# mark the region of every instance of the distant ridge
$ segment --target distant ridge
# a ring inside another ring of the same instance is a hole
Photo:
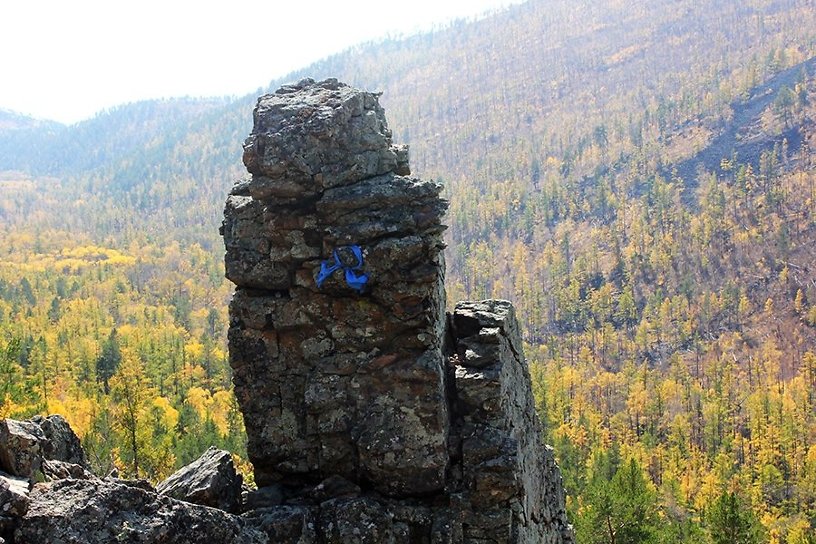
[[[63,125],[55,121],[38,119],[9,109],[0,108],[0,132],[29,129],[41,129],[44,127],[55,128]]]

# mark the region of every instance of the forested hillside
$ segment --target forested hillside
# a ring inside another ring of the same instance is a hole
[[[443,180],[451,202],[447,251],[449,299],[496,297],[513,299],[519,311],[542,416],[563,468],[580,542],[813,542],[816,525],[816,65],[816,7],[806,0],[666,0],[651,2],[533,0],[496,15],[410,38],[362,45],[284,78],[331,77],[380,91],[397,142],[410,142],[414,172]],[[175,100],[125,105],[70,127],[0,113],[0,240],[0,370],[4,392],[3,416],[59,410],[71,419],[101,468],[118,464],[127,472],[160,476],[213,442],[241,452],[240,416],[234,407],[225,352],[226,305],[231,288],[223,278],[222,249],[217,230],[227,189],[241,173],[240,143],[249,132],[254,95],[236,100]],[[722,540],[734,528],[743,540]]]

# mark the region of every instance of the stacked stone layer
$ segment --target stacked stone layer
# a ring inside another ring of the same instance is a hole
[[[460,467],[461,480],[456,484],[468,501],[464,506],[464,542],[571,542],[572,530],[566,519],[564,508],[565,498],[560,473],[550,449],[541,443],[540,423],[536,414],[529,372],[525,362],[514,308],[508,301],[490,300],[479,302],[459,302],[451,316],[449,333],[452,339],[451,362],[455,376],[454,433],[460,446],[457,457]]]
[[[572,542],[572,531],[566,520],[560,475],[549,450],[543,446],[512,306],[506,302],[460,303],[452,315],[445,318],[443,215],[448,204],[439,197],[440,185],[409,176],[407,148],[394,146],[377,94],[360,91],[333,80],[305,80],[260,98],[254,113],[254,129],[244,146],[244,162],[251,176],[237,183],[228,197],[223,228],[227,276],[238,286],[230,308],[230,355],[236,394],[243,412],[258,489],[247,497],[244,518],[276,542],[337,543]],[[332,263],[335,250],[345,266],[354,264],[351,245],[362,247],[368,280],[361,294],[346,282],[343,270],[336,271],[320,289],[316,281],[322,262]]]
[[[318,84],[306,81],[261,98],[255,111],[255,128],[245,144],[244,161],[252,177],[237,185],[228,199],[224,227],[227,276],[238,286],[231,307],[230,347],[236,393],[247,423],[249,451],[259,485],[316,483],[333,474],[395,496],[416,495],[442,490],[448,465],[447,442],[449,432],[441,338],[444,326],[444,270],[441,216],[446,208],[438,184],[398,174],[407,172],[407,150],[394,146],[377,97],[330,80]],[[343,269],[334,273],[320,289],[315,279],[324,260],[334,264],[335,249],[344,264],[355,264],[350,245],[362,247],[368,282],[362,297],[346,283]]]

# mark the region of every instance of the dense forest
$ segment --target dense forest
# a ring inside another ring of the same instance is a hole
[[[652,2],[533,0],[500,13],[413,37],[361,45],[285,78],[332,77],[380,91],[397,142],[410,142],[414,172],[444,181],[450,204],[447,253],[449,300],[494,297],[511,299],[518,308],[539,410],[565,476],[571,516],[581,543],[688,542],[816,543],[816,43],[816,8],[806,0],[663,0]],[[167,100],[124,105],[68,127],[0,112],[0,396],[2,417],[59,411],[69,418],[101,472],[117,466],[127,475],[159,478],[215,443],[243,456],[243,425],[231,393],[225,341],[230,285],[223,278],[222,247],[217,230],[227,189],[242,173],[239,144],[249,131],[255,94],[235,100]]]

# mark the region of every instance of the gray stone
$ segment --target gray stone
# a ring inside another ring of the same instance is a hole
[[[67,478],[82,479],[95,479],[88,466],[85,454],[76,435],[62,416],[53,415],[46,417],[36,416],[26,422],[7,419],[0,421],[0,467],[9,474],[0,473],[0,537],[9,542],[14,542],[14,532],[21,518],[28,510],[30,503],[29,488],[34,481],[50,481]]]
[[[43,444],[46,440],[45,435],[39,425],[31,421],[18,421],[10,419],[0,420],[0,469],[11,475],[32,479],[37,471],[41,471],[43,454]]]
[[[242,476],[236,472],[231,453],[211,447],[196,460],[177,471],[165,480],[157,485],[156,491],[160,494],[193,503],[220,509],[229,512],[235,512],[241,504]]]
[[[394,544],[398,537],[398,528],[393,521],[393,515],[384,508],[378,502],[364,498],[355,499],[334,499],[321,504],[318,526],[322,538],[321,542],[328,544]]]
[[[536,415],[529,372],[524,359],[518,325],[512,304],[507,301],[490,300],[478,302],[459,302],[450,319],[452,361],[455,366],[455,388],[457,395],[455,428],[461,439],[461,469],[465,494],[471,504],[465,537],[493,542],[573,542],[572,529],[567,519],[564,493],[559,471],[550,449],[542,445],[540,423]],[[468,357],[468,351],[493,354],[478,358]]]
[[[29,484],[28,480],[0,473],[0,515],[8,517],[18,517],[24,515],[28,509],[29,501]]]
[[[114,542],[180,544],[207,544],[215,542],[226,544],[266,544],[269,538],[261,532],[251,528],[240,518],[215,509],[179,501],[139,487],[120,482],[97,480],[62,480],[57,482],[37,484],[31,492],[29,509],[21,519],[15,533],[15,542],[45,544],[106,544]]]
[[[35,416],[29,421],[6,419],[0,421],[0,469],[12,475],[34,480],[41,475],[47,479],[74,478],[92,478],[89,465],[79,439],[62,416],[52,415],[47,417]]]
[[[230,355],[236,394],[247,423],[248,451],[258,484],[309,482],[315,484],[334,474],[356,484],[365,481],[382,493],[395,496],[440,491],[444,486],[449,459],[446,449],[448,430],[444,359],[440,340],[444,325],[444,267],[441,217],[448,204],[439,198],[440,184],[399,175],[407,172],[407,149],[394,146],[377,96],[331,80],[318,83],[306,80],[260,98],[254,114],[255,126],[245,146],[244,160],[252,178],[237,185],[227,202],[222,232],[225,238],[227,275],[238,287],[230,308]],[[347,285],[343,269],[333,273],[319,289],[314,281],[324,260],[334,263],[335,250],[345,264],[355,260],[346,246],[354,244],[361,246],[369,280],[362,295]]]
[[[236,184],[228,198],[221,232],[225,240],[227,277],[238,286],[230,306],[229,348],[236,395],[245,419],[249,455],[260,490],[247,494],[244,518],[275,543],[572,543],[559,472],[550,451],[544,448],[512,304],[504,301],[461,302],[450,317],[445,316],[443,217],[447,206],[438,183],[410,177],[407,148],[394,146],[377,96],[335,81],[302,81],[260,98],[254,113],[254,128],[244,147],[244,160],[251,177]],[[353,272],[368,274],[368,282],[360,293],[350,287],[341,269],[316,286],[321,263],[357,266],[349,245],[363,248],[363,264]]]
[[[46,439],[42,446],[42,452],[45,459],[74,464],[89,470],[90,466],[88,462],[84,451],[81,446],[79,439],[62,415],[50,415],[46,417],[38,416],[33,417],[31,421],[39,425]]]
[[[319,541],[317,535],[313,507],[285,505],[273,508],[264,508],[251,511],[242,516],[248,525],[267,535],[270,543],[315,544]]]
[[[42,463],[42,473],[47,481],[70,478],[79,479],[93,479],[97,477],[82,465],[62,461],[46,459]]]
[[[376,95],[364,93],[331,79],[316,83],[309,78],[260,98],[254,112],[255,128],[244,145],[244,163],[253,177],[248,189],[254,197],[261,199],[271,196],[312,196],[325,188],[350,183],[396,170],[399,162],[401,172],[407,168],[407,151],[403,148],[394,148],[391,144],[391,134]]]

